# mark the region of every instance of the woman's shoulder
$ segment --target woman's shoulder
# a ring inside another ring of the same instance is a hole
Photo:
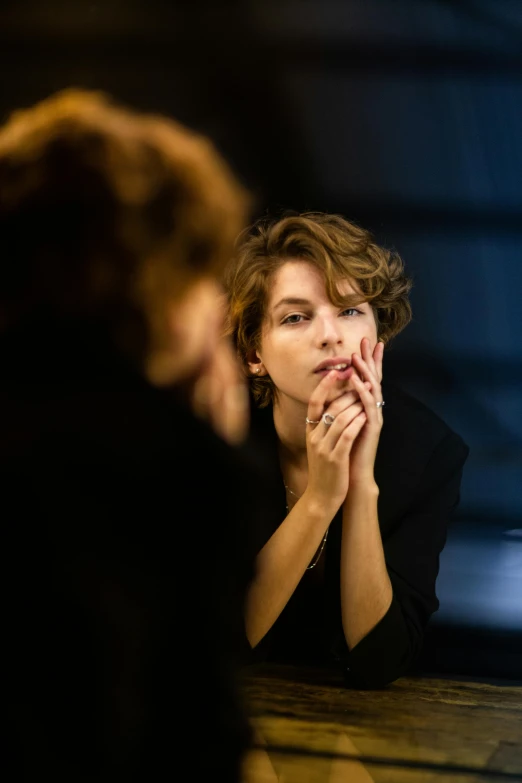
[[[384,421],[375,466],[375,475],[382,494],[382,503],[389,513],[390,519],[399,517],[421,486],[437,486],[444,482],[457,480],[468,455],[468,447],[460,436],[434,411],[418,399],[393,384],[383,384],[383,396],[385,400]]]
[[[383,396],[385,400],[383,435],[387,430],[389,435],[400,435],[400,442],[422,450],[431,451],[444,442],[446,447],[467,451],[467,447],[462,438],[447,422],[426,404],[395,384],[389,383],[383,383]]]

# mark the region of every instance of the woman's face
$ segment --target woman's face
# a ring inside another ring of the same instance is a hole
[[[196,374],[212,359],[223,332],[225,307],[223,290],[213,277],[205,277],[194,283],[183,295],[167,308],[167,343],[160,349],[154,350],[149,358],[147,373],[149,379],[154,385],[169,386],[182,382]]]
[[[369,339],[372,352],[378,340],[375,317],[371,305],[364,303],[348,309],[339,308],[330,301],[327,295],[324,278],[318,269],[306,261],[290,260],[281,266],[273,278],[262,335],[261,345],[256,358],[261,361],[248,363],[252,372],[259,368],[258,376],[269,374],[278,391],[278,404],[284,404],[290,400],[307,405],[312,392],[324,376],[326,370],[321,371],[320,366],[323,362],[350,365],[353,352],[361,354],[361,342],[364,337]],[[349,377],[342,378],[336,385],[334,396],[338,396],[340,387],[348,388],[350,384]],[[354,289],[347,280],[340,288],[341,295],[356,293]],[[347,370],[344,375],[349,376],[352,371]]]

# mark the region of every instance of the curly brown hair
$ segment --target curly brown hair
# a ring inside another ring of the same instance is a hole
[[[370,232],[338,215],[308,212],[275,220],[262,219],[240,235],[237,245],[235,257],[226,269],[225,280],[229,303],[228,331],[232,336],[241,362],[246,372],[247,356],[254,349],[259,349],[271,282],[274,274],[287,260],[296,259],[308,261],[324,274],[327,295],[336,306],[352,306],[363,301],[370,302],[374,312],[379,340],[387,343],[411,321],[411,309],[408,296],[413,282],[404,274],[404,266],[399,254],[376,245]],[[260,408],[274,402],[276,391],[270,377],[253,377],[246,373],[250,379],[252,394]],[[358,293],[347,297],[340,294],[338,284],[347,278]]]
[[[0,236],[4,245],[0,265],[0,333],[28,315],[42,310],[56,318],[82,318],[114,333],[127,334],[128,348],[141,363],[151,343],[165,339],[165,306],[178,298],[202,275],[220,276],[247,218],[249,198],[209,140],[164,117],[137,113],[116,105],[105,94],[68,88],[25,110],[15,112],[0,130]]]

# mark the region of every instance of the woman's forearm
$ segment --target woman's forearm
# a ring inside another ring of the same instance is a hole
[[[346,499],[343,505],[343,518],[341,552],[341,605],[343,630],[349,650],[356,646],[377,624],[389,609],[393,596],[393,592],[386,566],[378,521],[377,506],[379,491],[374,481],[363,485],[351,485]]]
[[[327,511],[317,503],[305,492],[258,555],[256,561],[256,573],[247,597],[245,622],[247,638],[251,646],[255,647],[270,629],[280,615],[299,583],[306,569],[316,552],[335,513],[334,509]]]

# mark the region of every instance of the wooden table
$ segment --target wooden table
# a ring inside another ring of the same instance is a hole
[[[372,691],[348,690],[337,674],[314,669],[261,665],[246,671],[243,684],[245,697],[260,749],[252,752],[246,762],[245,782],[252,783],[373,783],[477,783],[481,781],[522,781],[522,683],[471,681],[465,678],[446,679],[418,677],[403,678],[385,689]]]

